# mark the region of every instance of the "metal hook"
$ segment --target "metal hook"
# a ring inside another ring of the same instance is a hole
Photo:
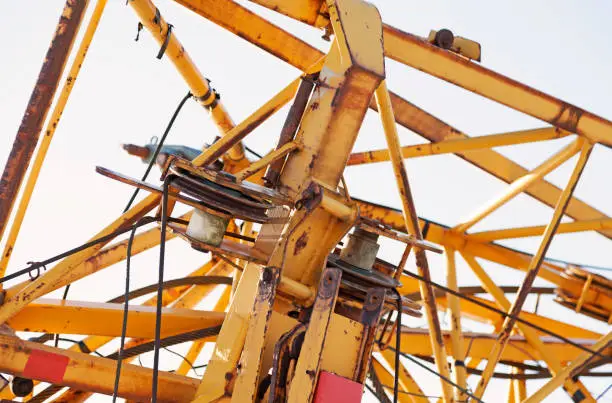
[[[30,261],[26,263],[29,264],[31,266],[37,265],[37,267],[36,268],[32,268],[28,273],[29,276],[32,281],[37,279],[40,275],[40,269],[42,266],[44,270],[46,270],[46,266],[42,265],[41,266],[39,262],[37,262]],[[36,271],[36,273],[34,276],[31,272]]]

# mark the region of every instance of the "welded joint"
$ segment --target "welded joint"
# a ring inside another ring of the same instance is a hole
[[[349,222],[355,221],[359,215],[359,209],[356,203],[347,200],[346,197],[332,190],[326,185],[321,183],[315,179],[302,193],[301,198],[296,203],[296,208],[299,209],[303,207],[310,211],[317,207],[320,207],[329,213],[342,221]]]
[[[201,105],[210,110],[216,107],[221,97],[217,90],[211,86],[211,79],[205,78],[208,84],[206,93],[199,97],[194,97]]]

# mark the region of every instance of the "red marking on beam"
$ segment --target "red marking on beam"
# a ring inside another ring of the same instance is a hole
[[[62,355],[39,350],[32,350],[24,369],[23,374],[24,377],[53,383],[62,383],[66,369],[69,362],[69,357]]]
[[[362,385],[349,379],[340,376],[326,371],[321,371],[319,377],[314,399],[314,403],[360,403],[362,396]]]

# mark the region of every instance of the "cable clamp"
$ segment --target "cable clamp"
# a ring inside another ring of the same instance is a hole
[[[27,264],[30,265],[28,272],[29,277],[32,281],[37,279],[40,275],[40,268],[42,267],[45,272],[47,270],[46,266],[38,262],[29,261]],[[35,272],[35,274],[32,273]]]
[[[89,348],[85,343],[83,340],[79,340],[77,344],[82,353],[90,354],[92,352]]]
[[[194,97],[198,102],[203,103],[207,101],[210,98],[211,94],[214,94],[214,98],[212,102],[209,104],[202,105],[208,109],[212,109],[217,106],[218,102],[220,99],[220,95],[211,85],[211,80],[207,78],[204,79],[207,81],[208,87],[207,92],[201,96],[199,97]]]
[[[170,38],[173,26],[172,24],[168,23],[167,24],[167,29],[166,36],[164,42],[161,47],[157,56],[157,59],[161,59],[163,56],[166,50],[169,43]]]
[[[140,22],[138,22],[137,29],[137,34],[135,38],[136,43],[139,39],[140,32],[141,32],[144,27],[142,23]]]

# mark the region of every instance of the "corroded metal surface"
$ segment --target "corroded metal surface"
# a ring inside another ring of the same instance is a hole
[[[67,0],[42,66],[37,80],[25,111],[0,181],[0,238],[1,238],[8,221],[14,202],[28,167],[39,138],[42,126],[48,113],[50,107],[81,22],[84,15],[88,0]]]

